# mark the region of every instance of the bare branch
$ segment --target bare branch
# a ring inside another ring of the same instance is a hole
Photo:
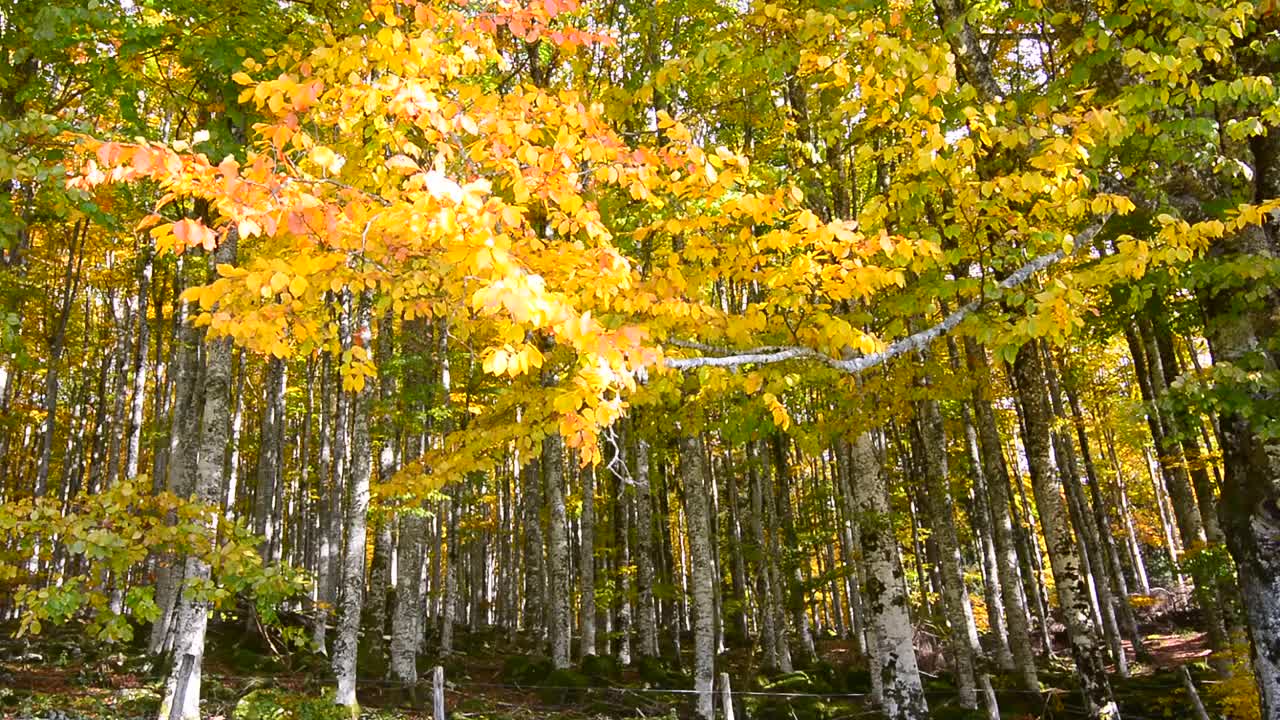
[[[669,341],[671,345],[718,353],[718,355],[688,358],[666,358],[665,364],[667,368],[683,370],[705,367],[731,368],[746,365],[763,365],[799,359],[812,359],[844,372],[856,374],[880,365],[897,356],[925,348],[934,340],[954,330],[968,316],[980,308],[983,301],[979,298],[967,303],[951,313],[937,324],[891,343],[879,352],[849,359],[836,358],[808,347],[798,346],[765,347],[742,351],[734,351],[693,342],[677,340]],[[1003,290],[1009,290],[1027,281],[1037,272],[1051,267],[1082,248],[1088,247],[1111,216],[1107,214],[1097,219],[1075,238],[1070,252],[1060,249],[1038,256],[1020,267],[999,283],[998,287]]]

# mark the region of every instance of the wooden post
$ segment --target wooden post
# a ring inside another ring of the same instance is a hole
[[[719,674],[720,680],[724,720],[734,720],[735,718],[729,674],[726,671]]]
[[[444,671],[442,666],[435,666],[433,669],[433,720],[445,720],[444,687]]]

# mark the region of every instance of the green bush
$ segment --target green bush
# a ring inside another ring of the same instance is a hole
[[[332,696],[319,697],[289,694],[270,690],[261,689],[250,692],[238,701],[232,713],[232,720],[350,720],[351,714],[349,709],[334,704]]]
[[[573,669],[558,669],[549,674],[544,683],[545,688],[539,691],[539,695],[544,703],[553,704],[567,704],[581,702],[586,695],[586,691],[592,684],[590,679],[585,675]]]
[[[503,665],[501,676],[505,682],[521,685],[532,685],[541,684],[552,673],[553,667],[551,661],[545,657],[535,656],[513,655],[507,657]]]
[[[615,657],[598,655],[587,655],[581,660],[581,672],[588,677],[594,686],[607,686],[620,679],[621,675],[621,665]]]

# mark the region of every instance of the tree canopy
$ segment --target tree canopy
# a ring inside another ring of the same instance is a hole
[[[358,682],[379,671],[412,687],[420,654],[455,654],[458,634],[496,626],[567,669],[573,656],[679,660],[690,639],[696,715],[711,720],[716,673],[736,669],[726,651],[781,673],[827,661],[824,641],[850,639],[878,709],[894,719],[928,717],[921,665],[944,668],[960,707],[997,719],[1004,687],[1040,696],[1055,647],[1069,654],[1076,701],[1087,718],[1125,717],[1129,662],[1149,662],[1141,614],[1163,586],[1193,608],[1221,681],[1208,699],[1231,717],[1280,718],[1280,89],[1280,16],[1273,2],[895,2],[881,3],[532,0],[0,2],[0,615],[22,636],[71,622],[112,643],[145,629],[167,675],[160,718],[199,718],[207,625],[238,618],[329,659],[338,705],[356,713]],[[940,661],[917,642],[924,625],[941,635]]]

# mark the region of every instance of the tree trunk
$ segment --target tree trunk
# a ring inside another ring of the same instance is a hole
[[[938,546],[944,610],[949,628],[949,645],[952,651],[960,703],[962,707],[973,709],[977,707],[975,667],[978,644],[976,629],[971,622],[972,612],[964,577],[964,571],[955,522],[953,504],[947,477],[946,442],[942,417],[935,400],[927,399],[919,403],[919,423],[924,461],[925,487],[933,538]]]
[[[1090,717],[1102,719],[1118,718],[1118,711],[1112,698],[1110,685],[1099,650],[1085,581],[1052,461],[1051,438],[1051,415],[1040,349],[1037,342],[1029,342],[1019,349],[1014,365],[1017,378],[1017,390],[1022,402],[1026,427],[1024,439],[1037,507],[1045,537],[1060,607],[1064,616],[1073,657],[1081,683],[1086,709]]]
[[[875,629],[875,663],[882,686],[883,707],[890,720],[924,720],[930,716],[913,646],[914,631],[908,611],[909,603],[891,519],[888,491],[884,474],[876,458],[870,433],[864,432],[852,442],[850,452],[850,470],[856,487],[860,524],[862,550],[867,568],[867,609]]]
[[[190,431],[198,426],[198,396],[197,392],[200,332],[190,323],[185,306],[174,318],[175,323],[181,323],[173,349],[175,373],[169,448],[170,457],[167,465],[166,488],[175,494],[184,497],[190,494],[195,476],[198,435]],[[152,627],[149,643],[149,652],[158,655],[165,651],[172,639],[170,633],[177,594],[181,584],[181,566],[176,564],[179,559],[162,552],[158,560],[155,599],[161,613]]]
[[[335,703],[348,709],[354,717],[358,712],[356,692],[358,642],[364,596],[368,508],[372,467],[372,451],[370,439],[369,410],[373,386],[367,382],[355,392],[351,434],[351,469],[346,524],[347,535],[342,557],[339,609],[332,663],[337,683]],[[367,293],[362,295],[358,303],[357,323],[353,333],[363,347],[371,350],[371,299]]]
[[[521,471],[522,498],[524,519],[523,525],[524,533],[524,621],[526,629],[532,632],[539,642],[545,641],[547,625],[547,574],[545,569],[544,544],[541,521],[542,493],[541,489],[542,481],[540,465],[536,459],[525,464]]]
[[[280,427],[283,422],[286,379],[286,369],[284,361],[273,356],[268,362],[264,380],[264,400],[254,508],[254,533],[262,537],[260,552],[265,562],[273,562],[277,559],[281,539],[277,536],[278,516],[280,512],[278,498],[282,492],[280,467],[283,459]]]
[[[780,433],[775,433],[770,441],[777,485],[777,508],[781,538],[785,548],[780,556],[786,576],[785,606],[791,617],[792,625],[804,655],[804,661],[808,666],[817,661],[817,653],[806,609],[804,581],[796,555],[800,551],[795,525],[791,494],[792,480],[788,457],[788,438]]]
[[[136,348],[133,365],[133,384],[129,416],[128,436],[125,455],[125,477],[132,478],[137,475],[140,461],[146,394],[146,382],[148,374],[148,358],[150,327],[148,316],[148,301],[154,266],[152,252],[147,246],[140,250],[138,274],[138,290],[135,303]],[[235,242],[229,238],[227,242]]]
[[[580,520],[580,554],[579,567],[580,589],[579,621],[580,643],[580,656],[585,657],[596,653],[595,555],[595,519],[594,515],[595,475],[593,467],[584,467],[580,473],[582,488],[582,510]]]
[[[650,449],[648,443],[638,437],[635,444],[635,492],[637,541],[636,554],[637,571],[639,652],[642,657],[657,657],[659,652],[653,587],[655,582],[652,508],[650,474]]]
[[[1270,720],[1280,717],[1280,441],[1265,433],[1260,423],[1241,407],[1229,406],[1219,411],[1224,471],[1219,517],[1229,550],[1237,566],[1252,648],[1253,666],[1260,693],[1260,717]],[[1244,303],[1249,294],[1232,287],[1211,288],[1204,299],[1206,330],[1216,363],[1277,372],[1275,317],[1280,316],[1280,299],[1273,290],[1251,306]],[[1265,229],[1245,229],[1215,244],[1213,253],[1224,260],[1250,263],[1273,262],[1280,253],[1280,229],[1273,218]],[[1280,197],[1280,133],[1273,128],[1250,142],[1255,161],[1256,200]]]
[[[205,340],[204,402],[201,422],[184,425],[181,430],[190,436],[199,435],[199,449],[193,500],[205,506],[205,511],[196,522],[211,541],[215,537],[220,513],[220,495],[223,488],[230,419],[232,346],[230,337]],[[183,593],[177,602],[174,624],[174,650],[172,666],[166,681],[165,694],[159,713],[160,720],[200,720],[201,672],[209,606],[209,602]],[[205,559],[196,553],[185,558],[184,577],[187,585],[209,581],[211,569]],[[238,234],[232,228],[213,253],[212,264],[235,264]],[[145,347],[138,354],[145,357]],[[191,436],[186,442],[196,442]]]
[[[778,651],[779,645],[773,587],[775,580],[770,559],[772,555],[770,546],[766,539],[764,529],[765,507],[765,490],[762,485],[762,474],[758,469],[751,452],[752,445],[748,445],[748,476],[750,484],[750,525],[753,543],[753,557],[756,573],[756,593],[762,646],[764,653],[764,666],[769,669],[781,669],[781,658]]]
[[[701,444],[696,436],[681,432],[678,442],[684,493],[690,552],[694,625],[694,683],[697,694],[696,715],[703,720],[713,720],[714,702],[713,690],[715,651],[714,608],[714,553],[710,517],[710,501],[705,474]]]
[[[543,439],[542,464],[546,493],[546,505],[549,513],[548,542],[550,619],[548,631],[551,639],[553,666],[558,669],[571,667],[570,653],[572,630],[572,621],[570,605],[571,584],[570,580],[568,534],[564,492],[562,439],[556,433]]]

